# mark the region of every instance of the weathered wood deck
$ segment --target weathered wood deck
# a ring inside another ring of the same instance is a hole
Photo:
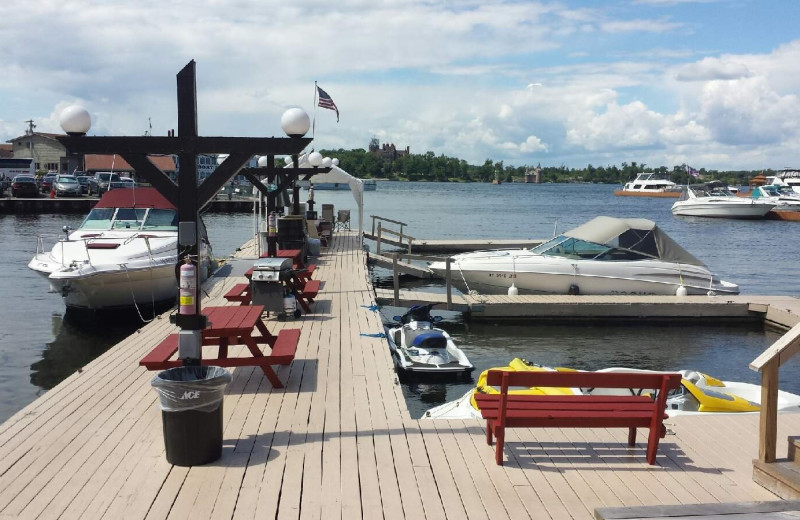
[[[284,324],[269,318],[269,330],[302,327],[301,343],[294,363],[277,371],[288,387],[273,390],[260,369],[236,368],[224,402],[224,450],[221,460],[199,468],[172,467],[165,460],[159,408],[150,373],[136,363],[174,328],[165,316],[138,331],[50,391],[0,426],[0,518],[95,518],[464,519],[592,518],[595,507],[610,507],[773,500],[777,497],[752,482],[752,459],[757,456],[758,415],[669,418],[669,434],[662,440],[656,466],[648,466],[641,441],[633,450],[626,446],[627,435],[617,429],[520,429],[508,431],[505,467],[496,466],[480,421],[430,421],[410,419],[384,339],[359,335],[382,331],[379,315],[365,307],[373,303],[363,252],[354,234],[336,234],[331,246],[317,262],[315,277],[325,281],[311,315]],[[205,304],[225,304],[221,295],[242,277],[216,278]],[[779,439],[800,431],[800,414],[783,414],[779,421]]]

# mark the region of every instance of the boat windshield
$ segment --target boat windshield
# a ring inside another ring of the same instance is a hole
[[[592,259],[608,251],[610,248],[603,245],[561,235],[552,240],[533,249],[534,253],[545,255],[577,259]]]
[[[95,208],[90,211],[80,228],[84,230],[138,229],[176,231],[178,218],[176,210],[168,209],[128,208]]]
[[[606,261],[623,261],[651,259],[655,257],[640,252],[618,247],[613,247],[579,239],[561,235],[532,249],[533,253],[549,256],[586,260],[590,259]]]

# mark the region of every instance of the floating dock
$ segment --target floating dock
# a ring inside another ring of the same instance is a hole
[[[224,398],[224,442],[222,459],[202,467],[175,467],[166,463],[159,403],[150,382],[154,374],[137,365],[139,360],[174,329],[165,315],[142,328],[0,425],[0,518],[279,519],[592,519],[597,509],[707,503],[724,505],[744,501],[774,501],[777,497],[753,481],[753,460],[758,454],[759,415],[682,416],[668,419],[655,466],[646,464],[642,430],[637,447],[627,448],[627,435],[621,429],[514,429],[507,431],[505,466],[496,466],[493,449],[485,444],[485,424],[478,420],[431,421],[411,419],[384,339],[364,335],[383,331],[380,315],[368,308],[375,302],[366,267],[366,255],[355,233],[335,233],[330,247],[319,257],[314,277],[324,282],[312,313],[284,324],[271,317],[265,320],[270,332],[286,327],[302,329],[296,360],[277,371],[287,388],[273,389],[259,368],[236,367]],[[211,278],[203,305],[225,305],[222,294],[244,279],[229,269],[231,276]],[[789,301],[751,299],[767,316],[799,318]],[[800,413],[779,415],[779,440],[800,431]],[[243,263],[254,256],[252,244],[238,253]],[[787,456],[786,442],[779,442],[778,457]]]

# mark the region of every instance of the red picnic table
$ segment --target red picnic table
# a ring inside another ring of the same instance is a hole
[[[294,358],[299,340],[300,329],[283,329],[276,336],[270,333],[261,318],[264,309],[262,305],[246,306],[203,307],[202,312],[208,319],[208,327],[202,331],[202,346],[219,346],[217,358],[202,358],[201,364],[227,367],[250,366],[259,366],[274,387],[282,389],[283,385],[270,365],[289,365]],[[179,334],[170,334],[138,363],[150,370],[161,370],[183,365],[181,359],[170,359],[178,349]],[[228,349],[229,345],[246,345],[252,357],[228,357]],[[272,348],[267,356],[261,350],[260,344],[266,344]]]

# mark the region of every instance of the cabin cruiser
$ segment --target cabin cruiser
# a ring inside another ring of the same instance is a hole
[[[676,197],[680,196],[681,187],[675,183],[667,179],[664,174],[656,173],[639,173],[634,180],[627,182],[621,190],[616,190],[614,195],[649,196]]]
[[[52,291],[61,294],[68,309],[99,310],[136,307],[146,305],[154,306],[174,302],[178,293],[176,270],[178,247],[178,210],[152,187],[114,189],[104,194],[76,231],[64,227],[65,236],[56,242],[49,251],[45,250],[45,237],[38,237],[36,254],[27,266],[48,279]],[[198,221],[200,241],[199,248],[198,274],[201,283],[208,277],[213,267],[210,244],[202,221]]]
[[[800,193],[796,192],[788,185],[767,184],[760,186],[754,186],[750,195],[752,199],[769,202],[775,205],[773,211],[788,210],[800,210]]]
[[[696,370],[678,370],[682,377],[681,386],[669,393],[666,402],[666,409],[670,416],[716,413],[751,413],[760,411],[761,393],[761,385],[747,383],[721,380]],[[441,419],[457,419],[482,418],[474,398],[474,393],[498,393],[498,389],[485,384],[488,370],[481,373],[475,387],[458,399],[430,409],[424,414],[424,418]],[[626,395],[656,394],[656,389],[570,388],[530,387],[510,389],[508,394],[549,395],[618,395],[622,391]],[[505,367],[495,367],[490,370],[521,371],[575,371],[568,368],[552,368],[534,364],[516,357]],[[800,411],[800,395],[779,390],[777,406],[778,411]],[[660,371],[618,367],[597,370],[598,372],[615,373],[660,373]]]
[[[413,306],[402,316],[394,317],[399,323],[394,327],[386,327],[386,334],[397,372],[408,375],[445,375],[468,376],[474,368],[465,355],[455,344],[447,332],[432,325],[436,322],[441,321],[441,317],[432,317],[429,312],[434,305]]]
[[[650,220],[637,218],[624,219],[602,216],[564,233],[532,249],[478,251],[452,256],[452,282],[468,290],[489,294],[575,294],[598,295],[624,294],[633,295],[674,295],[739,294],[739,285],[720,280],[699,260],[683,249]],[[434,262],[429,266],[437,275],[445,277],[446,262]]]
[[[770,202],[740,197],[730,192],[724,184],[717,182],[685,186],[679,200],[674,203],[671,210],[674,215],[685,216],[749,219],[758,219],[765,218],[766,214],[776,205]]]

